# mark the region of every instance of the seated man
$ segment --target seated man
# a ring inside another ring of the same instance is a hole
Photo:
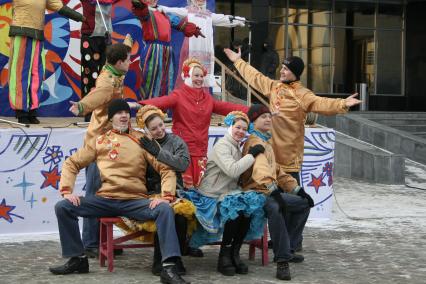
[[[270,132],[272,125],[271,113],[268,107],[261,105],[253,105],[248,112],[248,116],[250,120],[254,125],[254,129],[244,145],[243,151],[243,155],[249,154],[249,150],[252,146],[260,144],[265,148],[264,153],[258,155],[252,167],[242,174],[241,178],[243,190],[253,190],[269,194],[266,200],[264,208],[268,219],[269,231],[273,245],[274,261],[277,262],[277,272],[276,277],[281,280],[291,280],[289,262],[301,262],[304,260],[303,256],[294,254],[295,246],[300,243],[302,237],[302,233],[310,211],[310,207],[314,205],[311,197],[305,193],[304,189],[298,186],[297,181],[292,177],[284,172],[280,171],[276,165],[275,158],[271,143],[271,136]]]
[[[68,158],[63,165],[60,186],[60,191],[64,198],[55,205],[55,212],[57,216],[63,256],[70,258],[66,264],[56,267],[51,267],[50,271],[54,274],[87,273],[89,269],[88,259],[85,254],[78,226],[78,217],[104,217],[123,216],[142,221],[155,220],[162,255],[163,267],[161,274],[161,283],[188,283],[177,274],[175,264],[180,258],[180,251],[175,229],[174,213],[169,203],[175,199],[176,181],[176,176],[173,170],[158,161],[140,146],[139,141],[143,134],[130,128],[130,110],[128,105],[123,99],[115,99],[108,106],[108,117],[112,122],[113,129],[98,137],[94,149],[87,147]],[[79,171],[96,160],[101,175],[102,185],[95,196],[80,197],[72,193],[76,177]],[[154,167],[161,175],[161,198],[148,199],[145,178],[145,174],[148,164]]]

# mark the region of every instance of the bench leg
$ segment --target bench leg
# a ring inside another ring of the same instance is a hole
[[[105,263],[106,257],[103,251],[105,249],[107,240],[106,235],[106,226],[104,223],[100,222],[100,233],[99,252],[99,263],[101,267],[105,267]]]
[[[250,243],[249,248],[249,260],[254,260],[255,258],[255,252],[256,248],[255,244],[252,243],[254,242]]]
[[[113,245],[113,224],[111,223],[110,222],[107,226],[107,253],[108,267],[108,271],[113,272],[114,268],[114,264]]]
[[[267,266],[269,262],[268,247],[268,229],[266,224],[264,227],[264,232],[263,236],[261,240],[262,258],[262,264],[263,266]]]

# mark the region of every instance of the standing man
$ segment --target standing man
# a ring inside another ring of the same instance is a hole
[[[303,86],[300,81],[300,77],[304,69],[304,62],[300,57],[294,56],[288,57],[283,61],[279,80],[273,80],[264,75],[260,72],[241,59],[241,52],[236,53],[229,49],[223,50],[244,79],[249,85],[257,90],[262,94],[268,97],[270,102],[269,108],[273,115],[272,122],[272,144],[278,169],[290,174],[297,180],[300,186],[299,174],[303,160],[304,144],[304,123],[308,112],[312,112],[327,115],[332,115],[346,113],[350,107],[360,104],[362,102],[355,98],[358,94],[354,94],[345,99],[335,99],[316,96],[312,91]]]
[[[125,44],[119,43],[108,46],[106,53],[107,62],[96,81],[96,87],[86,96],[78,102],[71,102],[70,110],[74,115],[83,116],[93,111],[91,118],[84,140],[84,148],[95,149],[96,138],[107,130],[111,129],[111,125],[108,119],[107,105],[114,99],[123,98],[123,83],[125,75],[129,68],[130,62],[131,41],[130,36],[126,36]],[[98,255],[99,237],[99,225],[96,218],[85,218],[83,224],[83,243],[86,250],[86,254],[90,257],[95,257]],[[101,181],[98,168],[95,163],[90,163],[86,169],[86,196],[94,195],[101,185]]]
[[[162,257],[161,283],[182,284],[188,283],[180,277],[176,270],[176,263],[180,258],[180,251],[175,229],[174,213],[170,203],[175,200],[176,182],[176,176],[174,171],[164,164],[160,163],[155,157],[141,147],[139,141],[143,134],[130,128],[130,109],[125,100],[115,99],[108,105],[108,118],[112,123],[112,129],[96,138],[96,143],[94,148],[84,146],[66,160],[63,166],[60,183],[60,191],[64,199],[56,204],[55,211],[57,217],[63,256],[69,258],[66,264],[48,269],[51,273],[61,275],[75,273],[89,273],[89,266],[80,235],[77,217],[104,217],[123,216],[141,221],[155,220]],[[102,186],[95,196],[80,197],[72,193],[76,177],[80,170],[96,161],[99,167],[102,178]],[[161,175],[161,195],[157,198],[149,198],[146,186],[145,175],[149,164]]]

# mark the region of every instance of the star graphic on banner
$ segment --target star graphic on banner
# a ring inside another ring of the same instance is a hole
[[[11,216],[14,216],[19,218],[24,219],[24,217],[14,214],[11,213],[11,211],[15,209],[16,206],[8,205],[6,204],[6,200],[3,198],[2,202],[0,204],[0,219],[4,219],[10,223],[14,222]]]
[[[316,177],[312,174],[311,175],[311,182],[306,185],[311,186],[315,188],[316,193],[318,193],[320,187],[326,185],[323,181],[323,175],[321,174],[320,176]]]
[[[27,188],[33,185],[36,185],[33,183],[27,182],[25,174],[25,171],[23,174],[23,178],[21,183],[15,185],[12,187],[21,187],[23,191],[23,200],[27,199],[25,198],[27,189]]]
[[[31,198],[25,202],[27,202],[30,203],[31,207],[32,210],[33,206],[34,202],[38,201],[34,199],[34,193],[32,193]]]
[[[60,178],[60,174],[58,170],[58,166],[56,165],[54,168],[49,171],[43,171],[42,169],[41,173],[44,177],[45,179],[43,183],[40,188],[42,189],[47,187],[50,186],[51,186],[57,190],[58,190]]]

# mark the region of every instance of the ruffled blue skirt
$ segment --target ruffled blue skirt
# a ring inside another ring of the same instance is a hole
[[[259,239],[263,234],[263,228],[266,222],[265,214],[263,208],[266,199],[264,195],[256,192],[241,192],[234,194],[229,194],[220,202],[216,199],[202,195],[196,190],[192,189],[186,192],[180,192],[181,196],[191,201],[196,206],[196,217],[200,225],[196,229],[191,237],[190,246],[196,248],[209,243],[219,241],[223,233],[224,226],[227,221],[236,219],[241,214],[251,218],[250,223],[250,228],[244,240],[250,240]]]

